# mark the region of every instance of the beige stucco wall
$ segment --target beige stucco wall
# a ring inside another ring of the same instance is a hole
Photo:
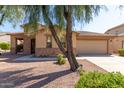
[[[61,51],[59,49],[57,44],[56,43],[56,42],[53,37],[52,38],[52,48],[46,48],[46,45],[47,35],[51,35],[52,36],[52,35],[50,31],[45,31],[43,30],[36,33],[36,50],[35,54],[38,56],[43,55],[48,55],[46,54],[51,55],[55,55],[59,53],[61,53]],[[73,45],[74,51],[75,53],[76,45],[76,33],[73,33],[72,35]]]
[[[115,38],[112,40],[112,42],[113,52],[118,53],[118,49],[122,48],[122,41],[124,41],[124,36],[119,36]]]
[[[77,44],[77,38],[76,40],[77,33],[73,33],[72,35],[72,39],[73,43],[72,41],[73,45],[73,49],[74,47],[76,50]]]
[[[11,53],[15,54],[16,52],[16,38],[15,37],[11,35]]]
[[[47,35],[51,35],[51,33],[50,32],[40,31],[38,33],[37,31],[36,38],[36,48],[46,48]],[[53,37],[52,38],[52,48],[58,48],[58,47]]]
[[[36,48],[45,48],[46,46],[46,37],[44,36],[44,32],[42,31],[38,31],[40,32],[37,32],[35,37],[36,39]]]
[[[24,36],[24,54],[31,54],[31,41],[30,37],[26,36]]]
[[[108,48],[107,52],[108,50],[108,54],[112,54],[114,52],[112,40],[114,39],[109,39],[108,41],[107,39]]]
[[[36,33],[36,48],[46,48],[46,41],[47,35],[51,35],[52,36],[52,35],[50,31],[46,32],[47,31],[40,31]],[[73,47],[76,48],[76,33],[73,33],[72,36],[73,43]],[[56,43],[56,42],[53,37],[52,38],[52,48],[58,48],[58,47]]]

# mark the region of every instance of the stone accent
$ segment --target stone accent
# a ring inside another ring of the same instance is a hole
[[[63,53],[58,49],[60,48],[37,48],[35,51],[35,55],[38,56],[43,56],[46,55],[44,56],[51,55],[56,55],[60,53]],[[74,47],[74,53],[76,53],[76,49]]]

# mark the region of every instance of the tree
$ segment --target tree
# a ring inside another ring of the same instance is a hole
[[[16,6],[16,9],[13,5],[13,7],[9,7],[9,9],[4,9],[4,13],[3,11],[1,15],[1,24],[3,20],[4,22],[4,18],[9,19],[10,19],[8,16],[3,18],[2,15],[4,15],[6,14],[5,10],[9,11],[8,14],[14,15],[16,16],[15,12],[12,11],[14,11],[19,12],[16,14],[23,16],[21,15],[25,16],[24,18],[28,23],[36,25],[38,22],[45,23],[48,27],[50,30],[59,48],[62,52],[67,58],[70,64],[70,67],[72,71],[76,71],[76,70],[79,66],[78,62],[77,61],[73,52],[72,35],[72,29],[75,23],[75,21],[77,21],[83,24],[85,23],[89,23],[92,19],[94,15],[98,15],[98,13],[102,6],[85,5],[75,6],[67,5],[69,6],[64,5],[60,6],[49,6],[51,5],[45,6],[46,5],[40,6],[36,6],[31,5],[33,6]],[[59,25],[59,27],[63,29],[64,27],[66,30],[66,43],[67,49],[66,49],[63,47],[61,42],[58,36],[54,26],[55,24]],[[0,9],[1,12],[4,7],[8,7],[6,6],[2,6]],[[11,21],[15,20],[13,19],[11,19]],[[19,13],[22,12],[22,14]],[[16,18],[15,18],[16,20],[18,19]],[[13,18],[13,16],[11,17]]]
[[[2,50],[6,50],[5,51],[10,49],[10,44],[5,42],[0,42],[0,47]]]

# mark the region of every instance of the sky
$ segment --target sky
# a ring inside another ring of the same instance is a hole
[[[108,9],[106,10],[108,11],[104,10],[100,11],[99,15],[93,18],[93,22],[92,20],[90,23],[83,26],[78,25],[77,30],[81,30],[80,29],[84,31],[90,31],[94,32],[103,33],[109,29],[113,27],[124,23],[124,9],[119,9],[118,6],[107,6]]]
[[[93,21],[92,21],[88,24],[81,25],[83,24],[79,23],[75,25],[75,30],[80,31],[89,31],[94,32],[103,33],[109,29],[113,27],[124,23],[124,7],[123,9],[119,9],[118,6],[110,5],[112,6],[107,6],[108,9],[106,10],[101,10],[98,16],[93,17]],[[12,23],[6,22],[1,26],[0,27],[0,31],[5,32],[21,32],[24,30],[19,26],[22,24],[18,24],[15,28],[10,24]]]

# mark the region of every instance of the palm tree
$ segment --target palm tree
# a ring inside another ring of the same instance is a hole
[[[75,26],[75,21],[77,21],[81,23],[81,24],[88,23],[91,21],[94,15],[98,15],[99,12],[102,6],[86,5],[75,6],[67,5],[61,5],[63,6],[56,5],[52,6],[50,5],[46,6],[44,5],[40,6],[34,5],[36,6],[31,5],[33,6],[1,6],[0,9],[1,16],[0,23],[4,22],[4,18],[6,20],[10,20],[12,22],[16,20],[19,20],[21,16],[23,20],[25,20],[31,24],[37,24],[38,22],[45,23],[47,25],[51,32],[58,46],[61,51],[67,58],[70,64],[70,67],[72,71],[76,71],[76,70],[79,66],[78,62],[77,61],[73,52],[72,35],[72,31],[74,24]],[[55,24],[59,25],[59,27],[63,29],[64,27],[66,30],[66,43],[67,49],[66,49],[63,47],[61,42],[58,36],[54,26]],[[9,16],[4,16],[6,15],[11,15]],[[12,16],[13,14],[15,17],[15,18]],[[17,15],[18,17],[19,19],[17,19]],[[5,12],[8,11],[7,13]]]

